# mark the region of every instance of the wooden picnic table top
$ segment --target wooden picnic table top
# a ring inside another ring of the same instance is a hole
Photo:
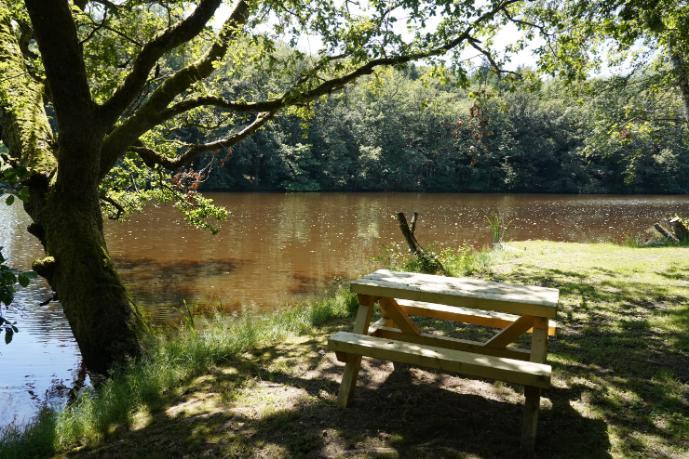
[[[385,269],[380,269],[351,282],[351,290],[355,293],[373,296],[396,298],[456,306],[463,306],[522,315],[530,315],[548,318],[556,318],[559,293],[558,289],[535,286],[509,284],[464,277],[451,277],[409,272],[396,272]]]

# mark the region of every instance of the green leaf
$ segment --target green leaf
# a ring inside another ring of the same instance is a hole
[[[0,292],[0,302],[9,305],[11,304],[13,300],[13,296],[12,292]]]
[[[30,278],[24,273],[20,273],[17,278],[19,283],[22,287],[26,287],[28,286],[30,282]]]
[[[14,202],[15,198],[14,195],[9,195],[6,199],[5,201],[8,206],[11,206]]]

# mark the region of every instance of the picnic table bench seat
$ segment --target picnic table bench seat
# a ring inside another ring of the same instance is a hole
[[[348,405],[363,356],[423,367],[433,368],[472,377],[492,379],[523,385],[525,390],[525,406],[521,440],[523,450],[533,453],[541,390],[550,387],[551,367],[546,362],[548,335],[554,335],[557,327],[555,320],[560,292],[556,289],[533,286],[521,286],[469,278],[457,278],[424,274],[379,270],[351,282],[351,290],[358,295],[359,304],[352,332],[337,332],[329,338],[329,347],[346,366],[338,396],[338,404],[344,407]],[[417,316],[468,323],[499,329],[498,333],[484,342],[442,336],[422,332],[410,316]],[[525,333],[531,333],[531,349],[522,349],[514,345],[515,340]],[[380,308],[380,321],[370,323],[375,304]]]
[[[383,360],[390,360],[415,366],[431,368],[482,378],[493,379],[511,383],[544,388],[550,388],[551,366],[534,362],[490,356],[484,354],[461,351],[442,347],[422,345],[350,332],[337,332],[329,338],[330,347],[333,351],[351,355],[359,354]]]

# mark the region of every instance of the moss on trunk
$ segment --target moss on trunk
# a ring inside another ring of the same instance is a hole
[[[115,364],[140,355],[139,333],[143,330],[141,317],[130,299],[114,267],[108,252],[103,234],[99,203],[96,194],[77,200],[58,192],[53,191],[48,197],[42,223],[45,229],[47,251],[55,260],[49,272],[49,281],[57,293],[88,369],[93,372],[104,374]]]

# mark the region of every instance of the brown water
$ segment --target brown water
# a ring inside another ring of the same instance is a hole
[[[174,209],[154,206],[122,223],[109,222],[106,226],[108,245],[134,298],[159,322],[175,317],[183,300],[190,304],[207,304],[227,310],[275,308],[316,292],[337,278],[348,278],[375,268],[374,256],[401,238],[394,215],[398,211],[421,213],[417,236],[422,244],[453,248],[463,244],[480,245],[488,243],[487,214],[498,210],[510,219],[508,240],[542,239],[576,241],[619,240],[641,232],[655,221],[676,213],[689,215],[689,196],[585,196],[551,195],[363,193],[272,194],[226,193],[210,195],[232,212],[230,218],[217,237],[188,227]],[[79,354],[59,305],[36,306],[50,294],[39,280],[20,293],[6,315],[17,321],[21,331],[10,345],[0,344],[0,426],[13,421],[24,424],[42,403],[60,404],[79,367]],[[26,269],[40,252],[40,246],[25,230],[29,218],[16,206],[0,206],[0,245],[15,267]]]

